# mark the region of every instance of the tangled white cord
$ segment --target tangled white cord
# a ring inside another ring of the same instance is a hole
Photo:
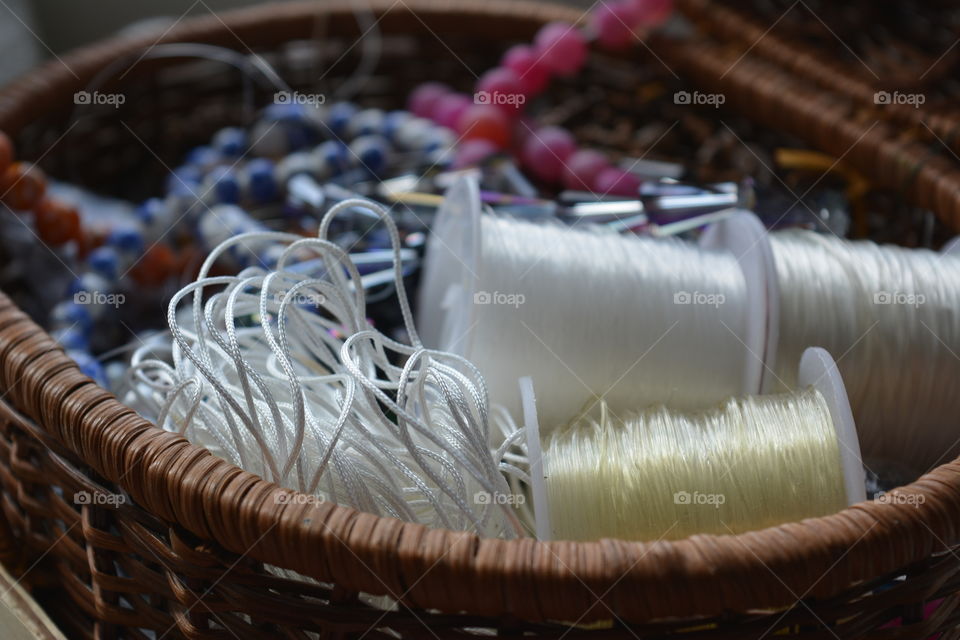
[[[255,232],[235,236],[218,245],[202,265],[197,280],[174,295],[168,309],[169,336],[155,338],[134,352],[126,383],[127,402],[164,428],[180,433],[231,462],[281,485],[368,512],[434,526],[473,530],[485,536],[512,536],[523,530],[509,500],[498,499],[513,493],[504,475],[520,471],[501,461],[505,452],[489,449],[487,390],[482,377],[470,362],[453,354],[423,348],[417,333],[403,283],[399,233],[388,213],[374,202],[355,198],[338,203],[324,216],[317,239],[278,232]],[[410,344],[400,343],[375,330],[367,319],[362,278],[348,254],[327,238],[330,221],[353,207],[374,211],[387,227],[393,247],[393,268],[399,305]],[[220,254],[241,248],[254,252],[275,245],[284,246],[274,270],[251,266],[236,275],[212,277],[208,273]]]

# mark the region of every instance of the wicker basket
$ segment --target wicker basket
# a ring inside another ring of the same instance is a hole
[[[4,518],[0,522],[0,556],[74,637],[299,638],[393,637],[454,638],[473,633],[539,636],[757,638],[784,633],[811,638],[922,638],[960,625],[960,558],[951,549],[960,542],[960,462],[945,464],[899,492],[923,499],[857,505],[832,516],[735,536],[696,536],[683,541],[642,543],[611,540],[589,543],[492,540],[377,517],[331,504],[277,498],[291,493],[226,463],[174,434],[157,429],[80,373],[59,347],[7,297],[0,294],[0,480]],[[139,64],[124,80],[125,92],[137,98],[112,117],[113,127],[71,123],[72,97],[98,70],[153,43],[147,38],[108,41],[49,64],[0,93],[0,128],[13,134],[27,157],[51,148],[43,162],[52,172],[96,185],[117,184],[121,170],[159,180],[163,166],[143,150],[168,162],[225,121],[240,119],[242,107],[216,97],[237,79],[201,77],[187,60]],[[553,6],[502,1],[443,2],[377,3],[383,34],[406,41],[412,53],[383,61],[397,86],[369,88],[385,100],[424,75],[460,76],[465,89],[474,81],[461,66],[485,69],[506,43],[527,38],[547,19],[579,20],[579,13]],[[715,73],[729,51],[719,42],[701,40],[694,44],[655,43],[656,56],[697,82],[726,92],[730,104],[776,129],[786,130],[820,149],[842,155],[865,127],[840,109],[824,110],[835,99],[750,58],[724,78]],[[187,21],[166,33],[161,40],[203,42],[276,53],[291,41],[323,35],[332,42],[356,37],[357,27],[346,3],[276,5]],[[912,143],[869,132],[849,156],[868,175],[911,181],[906,195],[954,223],[960,220],[960,183],[954,163],[938,156],[911,166]],[[107,494],[119,487],[132,499],[121,505],[75,504],[75,493]],[[370,596],[388,596],[399,604],[388,609],[372,606]],[[458,45],[457,57],[450,55],[435,34]],[[431,60],[431,65],[409,64],[410,59]]]
[[[732,7],[713,0],[680,0],[680,8],[704,28],[734,45],[741,55],[747,52],[770,61],[794,75],[847,99],[868,118],[888,119],[899,127],[909,129],[911,136],[960,152],[960,112],[955,108],[956,97],[940,90],[940,86],[948,83],[958,60],[953,33],[940,51],[921,56],[891,73],[878,73],[860,57],[865,52],[856,50],[863,42],[864,30],[884,33],[888,38],[888,49],[903,48],[916,55],[915,47],[888,37],[883,25],[847,20],[844,29],[836,29],[814,13],[808,20],[814,28],[789,30],[785,24],[790,19],[803,25],[802,15],[815,10],[802,3],[767,5],[768,15],[758,15],[747,8]],[[925,101],[921,104],[882,103],[880,92],[923,94]],[[948,2],[924,4],[923,8],[932,12],[931,22],[935,22],[937,14],[956,13],[956,7]],[[874,3],[871,9],[884,12],[883,3]],[[942,25],[945,31],[956,25]]]

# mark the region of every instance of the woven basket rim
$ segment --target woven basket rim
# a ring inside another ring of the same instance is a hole
[[[904,504],[865,502],[833,515],[738,535],[698,535],[681,541],[632,542],[617,540],[579,543],[484,539],[470,533],[435,529],[363,513],[348,507],[277,498],[294,493],[242,470],[142,418],[83,375],[52,339],[0,292],[0,381],[17,409],[41,425],[100,475],[122,487],[146,510],[232,552],[361,592],[392,596],[410,607],[514,616],[527,620],[603,620],[615,616],[631,623],[689,614],[693,608],[702,615],[790,606],[805,597],[826,597],[916,563],[957,543],[960,520],[960,461],[948,462],[899,491],[923,496],[923,510]],[[154,43],[151,37],[124,37],[85,47],[63,57],[69,68],[54,60],[0,90],[0,127],[13,135],[39,113],[37,106],[71,98],[100,68],[119,57]],[[581,12],[552,5],[508,0],[374,0],[374,10],[409,13],[428,23],[439,16],[492,24],[502,20],[528,21],[532,26],[547,20],[580,21]],[[322,14],[349,13],[349,2],[299,2],[246,9],[188,20],[168,32],[160,42],[221,41],[224,34],[250,34],[269,25],[286,25]]]

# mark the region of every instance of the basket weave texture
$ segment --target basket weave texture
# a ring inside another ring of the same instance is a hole
[[[0,294],[0,483],[4,519],[0,523],[0,559],[20,575],[73,637],[145,637],[225,638],[460,637],[475,629],[540,636],[759,638],[784,630],[809,638],[919,638],[960,625],[960,558],[952,550],[960,541],[960,462],[947,463],[897,492],[923,499],[861,503],[835,515],[736,536],[697,536],[678,542],[603,541],[587,543],[481,539],[470,533],[429,529],[331,504],[279,498],[293,494],[220,460],[175,434],[159,430],[80,373],[56,343],[6,296]],[[722,42],[705,38],[694,43],[654,42],[657,55],[696,84],[725,91],[731,106],[828,152],[846,155],[868,175],[903,180],[912,143],[868,131],[845,110],[842,101],[759,60],[745,59],[721,79],[718,72],[729,51]],[[509,41],[527,39],[547,20],[579,21],[580,13],[550,5],[502,1],[439,1],[374,2],[383,32],[455,42],[486,39],[492,57]],[[98,70],[153,43],[153,38],[108,40],[43,67],[0,93],[0,129],[36,142],[50,136],[37,124],[57,117]],[[318,17],[330,34],[357,32],[347,3],[277,5],[185,21],[161,38],[260,50],[314,35]],[[958,166],[940,157],[923,162],[906,195],[954,223],[960,216]],[[131,498],[125,504],[76,504],[75,494],[112,495],[120,488]],[[388,596],[400,604],[387,610],[371,606],[369,596]]]

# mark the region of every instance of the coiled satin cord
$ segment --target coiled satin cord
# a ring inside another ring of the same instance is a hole
[[[487,391],[477,368],[459,356],[421,347],[403,285],[399,237],[394,223],[378,205],[364,200],[349,200],[336,205],[322,221],[319,239],[272,232],[243,234],[223,242],[204,263],[197,281],[177,292],[167,309],[172,341],[155,340],[135,352],[129,378],[134,407],[163,420],[165,428],[175,430],[250,471],[309,494],[374,513],[441,527],[475,530],[485,535],[513,535],[523,530],[508,500],[477,500],[477,494],[509,495],[511,490],[489,446]],[[324,238],[331,219],[356,206],[380,214],[393,242],[395,278],[401,312],[411,344],[405,345],[377,332],[366,319],[362,280],[346,252]],[[238,247],[258,253],[277,242],[284,246],[275,269],[249,267],[235,276],[208,276],[217,256]]]

